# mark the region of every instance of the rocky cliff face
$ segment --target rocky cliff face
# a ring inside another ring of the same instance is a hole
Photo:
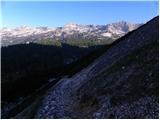
[[[49,39],[54,40],[59,40],[78,39],[84,39],[88,40],[92,39],[104,39],[111,38],[116,39],[122,36],[128,32],[133,30],[137,28],[143,24],[132,24],[122,21],[124,22],[120,22],[106,25],[96,25],[98,26],[92,25],[81,25],[73,23],[66,24],[64,27],[61,27],[53,29],[45,27],[39,27],[33,28],[26,26],[24,26],[12,29],[6,28],[1,29],[0,32],[1,36],[2,36],[1,40],[1,44],[4,45],[10,45],[24,43],[37,42],[41,40]]]
[[[43,104],[39,110],[35,118],[149,118],[158,118],[159,114],[159,109],[158,105],[159,93],[158,77],[159,65],[158,61],[159,49],[158,43],[159,37],[159,17],[156,17],[150,21],[136,30],[128,34],[117,41],[100,57],[87,67],[81,71],[70,78],[63,78],[52,88],[49,91],[43,102]]]

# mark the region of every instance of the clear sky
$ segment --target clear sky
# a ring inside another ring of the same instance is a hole
[[[33,27],[40,26],[56,27],[65,25],[66,23],[75,22],[73,23],[84,24],[97,24],[95,25],[101,24],[106,24],[123,20],[134,23],[144,23],[151,19],[159,14],[158,11],[158,1],[145,1],[141,2],[137,1],[118,1],[104,1],[94,2],[96,1],[88,2],[84,1],[70,2],[58,2],[48,1],[44,2],[44,1],[34,2],[32,1],[28,2],[24,1],[20,2],[6,1],[2,1],[1,4],[2,15],[1,17],[2,21],[0,26],[3,27],[16,27],[24,25],[33,26]]]

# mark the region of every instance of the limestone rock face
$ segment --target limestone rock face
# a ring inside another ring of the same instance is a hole
[[[63,27],[54,28],[42,27],[35,27],[35,28],[27,26],[23,26],[11,29],[9,28],[3,28],[0,30],[1,38],[1,42],[2,46],[18,44],[23,43],[23,44],[26,43],[27,44],[31,42],[37,42],[41,40],[47,40],[45,39],[56,40],[61,40],[76,39],[80,40],[81,39],[91,40],[96,39],[102,39],[111,38],[116,39],[133,30],[137,28],[143,24],[133,24],[125,22],[118,22],[116,23],[115,23],[107,25],[81,25],[74,23],[69,23],[67,24]]]

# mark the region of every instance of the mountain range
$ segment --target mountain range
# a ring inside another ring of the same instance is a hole
[[[121,21],[119,22],[113,23],[105,25],[82,25],[74,23],[69,23],[62,27],[53,28],[43,27],[35,27],[35,28],[27,26],[23,26],[15,28],[9,29],[11,28],[3,28],[0,30],[1,38],[2,38],[1,41],[2,46],[12,45],[17,44],[23,43],[38,42],[42,40],[50,39],[51,40],[67,40],[74,39],[78,40],[83,39],[88,40],[107,39],[111,38],[114,40],[137,28],[143,24],[135,24],[129,23],[125,21]]]

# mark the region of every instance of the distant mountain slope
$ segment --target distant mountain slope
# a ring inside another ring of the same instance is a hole
[[[106,39],[110,38],[115,39],[120,37],[121,36],[122,36],[128,32],[133,30],[137,28],[143,24],[133,24],[123,21],[115,23],[106,25],[96,25],[98,26],[92,25],[80,25],[73,23],[66,24],[64,27],[61,27],[53,29],[45,27],[39,27],[33,28],[26,26],[24,26],[12,29],[6,28],[1,29],[0,32],[2,37],[1,44],[4,45],[10,45],[24,43],[34,42],[38,42],[42,40],[48,39],[55,40],[60,40],[79,39],[77,40],[83,39],[87,40],[94,39]]]
[[[35,117],[38,118],[146,118],[151,119],[159,117],[159,80],[159,72],[159,43],[159,17],[156,17],[150,21],[136,30],[128,34],[117,41],[100,57],[87,67],[81,71],[70,78],[64,78],[49,91],[46,97],[43,102],[42,106]]]

